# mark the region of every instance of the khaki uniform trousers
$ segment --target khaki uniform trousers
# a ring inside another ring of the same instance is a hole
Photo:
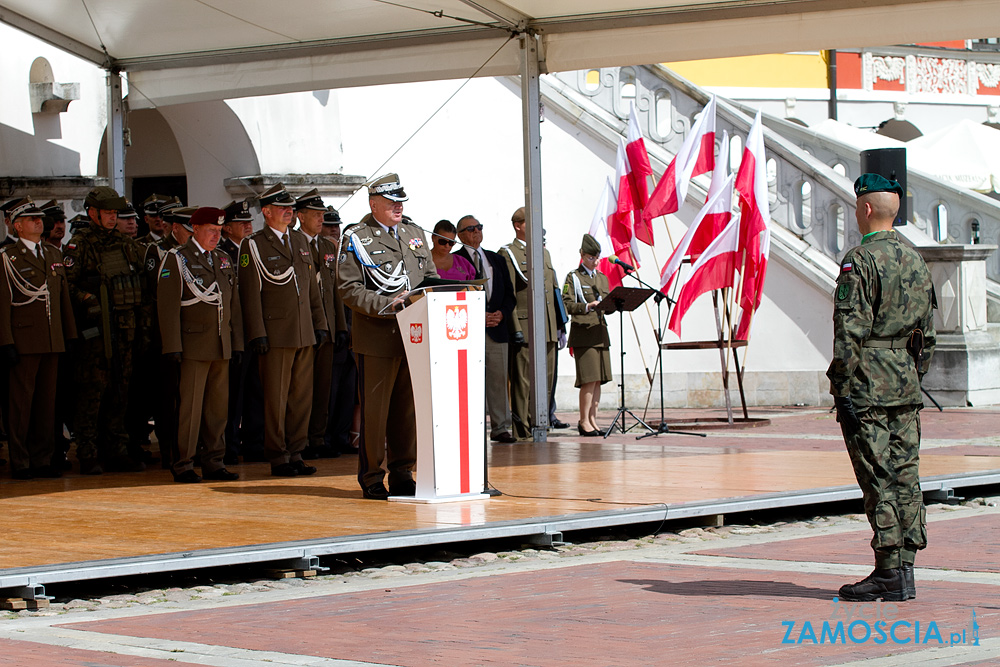
[[[359,483],[363,489],[384,480],[383,464],[388,471],[389,488],[413,480],[412,472],[416,463],[416,432],[415,411],[410,373],[405,356],[381,357],[358,354],[357,358],[362,421],[359,451]]]
[[[9,382],[8,443],[12,471],[51,465],[54,451],[54,413],[59,354],[55,353],[21,355],[20,361],[9,371]]]
[[[487,412],[490,419],[490,436],[495,437],[506,432],[511,433],[511,413],[507,391],[508,369],[508,342],[498,343],[487,335],[485,350],[485,371],[486,389],[485,396]]]
[[[314,347],[309,346],[301,348],[276,347],[259,357],[259,365],[264,397],[264,449],[271,466],[302,460],[301,454],[308,442],[308,428],[312,404]]]
[[[325,447],[332,386],[334,343],[327,341],[314,350],[314,367],[312,409],[309,420],[308,441],[310,447]]]
[[[515,436],[522,439],[531,437],[530,427],[533,422],[529,409],[530,399],[530,377],[529,348],[521,347],[510,359],[510,382],[511,408],[514,418]],[[547,342],[546,349],[547,389],[545,396],[551,396],[555,375],[557,343],[553,342]],[[546,404],[542,409],[547,413],[549,408]]]
[[[224,467],[225,441],[224,436],[228,416],[229,360],[206,360],[183,359],[179,365],[178,457],[173,466],[174,474],[180,474],[194,468],[194,461],[200,446],[201,452],[200,459],[203,473],[213,472]]]

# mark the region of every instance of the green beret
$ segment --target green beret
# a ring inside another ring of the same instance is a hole
[[[90,191],[85,200],[85,206],[95,208],[101,210],[107,210],[120,211],[124,209],[127,203],[125,198],[119,195],[113,188],[106,186],[99,186]]]
[[[593,236],[588,233],[583,235],[580,250],[585,254],[593,256],[599,256],[601,252],[601,247],[598,241]]]
[[[873,173],[864,173],[855,181],[854,186],[855,193],[859,197],[866,194],[878,192],[895,192],[901,199],[904,195],[901,185],[897,181],[888,179],[879,174]]]

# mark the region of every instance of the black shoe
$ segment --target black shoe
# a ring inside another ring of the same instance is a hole
[[[304,449],[301,454],[303,460],[314,460],[319,458],[318,448],[317,448],[311,446]]]
[[[54,456],[51,464],[53,468],[64,472],[72,469],[72,464],[65,453],[59,453]]]
[[[27,468],[11,470],[11,475],[12,479],[19,480],[28,480],[33,479],[33,475],[31,470]]]
[[[235,481],[239,479],[239,474],[229,471],[225,468],[221,468],[210,472],[204,473],[204,480],[221,481]]]
[[[180,483],[200,483],[203,479],[193,470],[186,470],[179,474],[174,473],[174,481]]]
[[[296,467],[290,463],[282,463],[277,465],[272,465],[271,472],[272,476],[287,477],[296,477],[299,473]]]
[[[553,419],[549,426],[554,429],[566,429],[570,427],[569,424],[558,419]]]
[[[844,601],[875,601],[880,599],[887,602],[893,602],[906,601],[906,586],[902,568],[882,569],[876,568],[868,577],[854,584],[842,586],[839,590],[839,597]]]
[[[415,496],[415,482],[412,480],[406,480],[395,484],[390,484],[389,491],[389,495],[394,496]]]
[[[492,441],[503,444],[511,444],[517,442],[516,438],[510,433],[505,431],[491,438]]]
[[[104,473],[103,467],[100,464],[96,459],[80,459],[80,474],[85,475],[100,475]]]
[[[45,466],[41,466],[31,469],[32,475],[37,478],[44,478],[53,479],[62,477],[62,471],[54,466],[49,465]]]
[[[234,453],[224,455],[223,462],[226,466],[233,465],[239,465],[240,462],[239,455]]]
[[[302,476],[315,474],[317,472],[317,468],[312,466],[307,465],[304,461],[299,460],[290,463],[290,465],[294,467],[298,475]]]
[[[389,493],[382,482],[378,482],[363,489],[363,496],[365,499],[382,500],[387,500],[389,496]]]
[[[908,600],[916,598],[915,582],[914,575],[914,564],[903,563],[901,566],[904,578],[906,599]]]
[[[584,429],[580,423],[578,423],[577,428],[578,428],[578,432],[581,436],[590,437],[595,437],[603,435],[601,431],[597,429],[588,431]]]
[[[250,451],[243,454],[242,457],[244,463],[268,462],[269,461],[268,457],[264,451],[260,450],[261,451]]]

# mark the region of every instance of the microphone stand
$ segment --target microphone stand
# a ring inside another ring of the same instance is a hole
[[[707,434],[694,432],[671,430],[665,421],[665,407],[663,381],[662,356],[662,345],[663,331],[661,309],[661,304],[664,299],[671,305],[675,305],[675,301],[671,299],[660,290],[652,287],[640,278],[632,271],[625,271],[626,276],[631,277],[643,286],[654,290],[653,296],[657,311],[657,324],[656,335],[658,351],[656,366],[659,377],[660,414],[661,419],[657,429],[637,436],[636,440],[657,436],[661,434],[677,434],[707,437]]]

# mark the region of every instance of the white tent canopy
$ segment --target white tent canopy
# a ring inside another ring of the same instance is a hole
[[[340,0],[330,3],[302,0],[267,2],[255,0],[0,0],[0,19],[93,62],[130,73],[133,94],[132,108],[273,93],[435,79],[518,74],[518,43],[510,35],[528,32],[539,36],[542,71],[559,71],[689,59],[962,38],[981,35],[983,17],[998,15],[1000,0],[821,0],[733,0],[716,2],[693,0],[455,0]]]
[[[981,193],[1000,192],[1000,131],[968,119],[964,119],[956,124],[912,140],[906,144],[907,150],[917,151],[928,158],[921,168],[927,172],[957,186],[971,189]]]

